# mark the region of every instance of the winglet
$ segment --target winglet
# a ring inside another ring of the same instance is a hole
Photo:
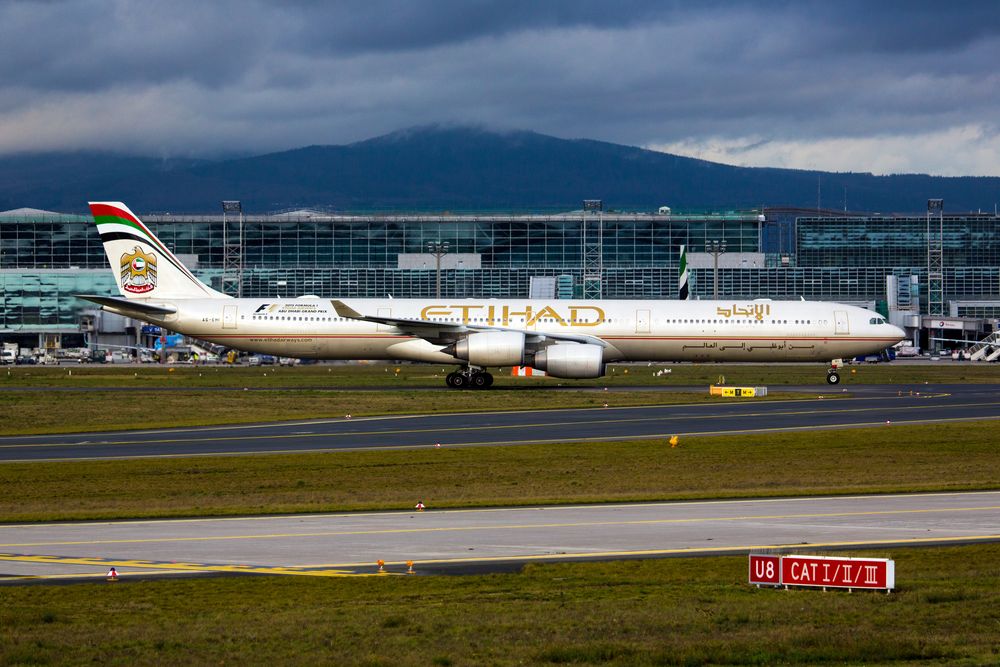
[[[364,316],[360,313],[352,309],[343,302],[339,300],[332,300],[331,302],[335,310],[340,317],[354,319],[364,319]]]

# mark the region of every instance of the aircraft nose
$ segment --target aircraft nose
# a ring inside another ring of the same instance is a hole
[[[901,341],[907,338],[906,332],[901,328],[897,326],[891,325],[892,332],[897,342]]]

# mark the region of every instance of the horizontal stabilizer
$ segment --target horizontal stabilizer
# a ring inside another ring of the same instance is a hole
[[[100,305],[122,311],[130,311],[150,315],[161,316],[176,313],[176,308],[172,307],[149,304],[134,300],[116,297],[93,295],[73,295],[77,298],[87,300]]]

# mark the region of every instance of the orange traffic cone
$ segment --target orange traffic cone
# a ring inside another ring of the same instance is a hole
[[[377,561],[378,571],[380,573],[384,573],[384,562],[381,558]]]
[[[415,574],[413,567],[413,562],[412,560],[408,560],[406,564],[407,564],[407,574]]]

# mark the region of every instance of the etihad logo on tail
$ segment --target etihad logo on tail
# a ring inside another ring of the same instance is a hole
[[[136,245],[131,253],[124,253],[121,257],[121,284],[124,291],[131,293],[140,294],[152,291],[157,285],[157,257],[152,252],[146,253]]]

